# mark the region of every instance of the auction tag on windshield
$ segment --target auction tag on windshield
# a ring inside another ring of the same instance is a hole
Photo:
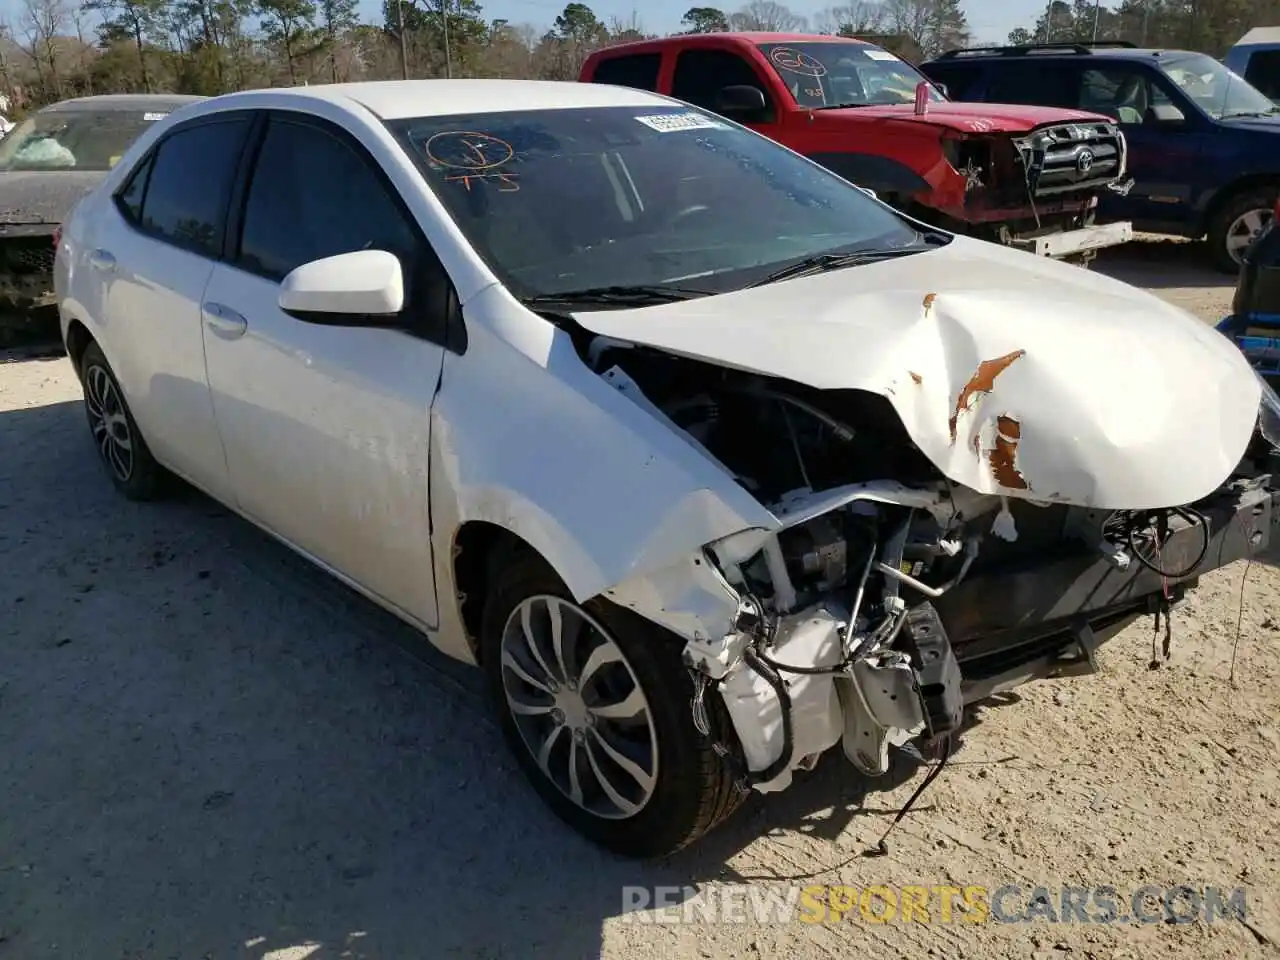
[[[639,116],[634,119],[661,133],[703,129],[727,129],[726,125],[710,118],[696,113],[689,112],[685,113]]]
[[[898,61],[897,57],[887,51],[875,49],[861,51],[870,59],[884,61]]]
[[[144,114],[144,121],[157,121],[162,119],[168,114],[161,112],[148,112]]]

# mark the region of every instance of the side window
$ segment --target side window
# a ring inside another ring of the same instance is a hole
[[[974,90],[982,76],[982,67],[977,64],[938,64],[930,65],[925,74],[932,80],[946,86],[949,97],[956,100],[966,100],[969,91]]]
[[[1138,66],[1117,64],[1112,66],[1088,68],[1082,73],[1078,100],[1071,106],[1092,112],[1104,114],[1123,124],[1137,125],[1145,122],[1150,107],[1170,104],[1170,99],[1160,86],[1152,82],[1151,74]]]
[[[420,263],[422,247],[419,235],[366,158],[342,140],[311,124],[273,118],[269,123],[247,194],[237,266],[278,281],[301,264],[338,254],[367,249],[382,249],[399,256],[408,280]]]
[[[135,225],[140,224],[142,216],[142,206],[148,180],[156,154],[152,153],[146,157],[133,172],[124,187],[117,194],[117,204],[122,214]]]
[[[661,61],[661,53],[653,53],[614,57],[602,60],[596,65],[591,82],[616,85],[651,91],[657,90]]]
[[[1245,72],[1245,79],[1267,97],[1274,100],[1280,100],[1280,50],[1257,50],[1250,55]]]
[[[249,120],[243,116],[227,120],[216,120],[176,131],[160,143],[150,164],[141,211],[140,228],[163,240],[209,257],[220,255],[227,207]]]
[[[771,99],[769,91],[749,62],[734,52],[722,50],[688,50],[678,54],[673,78],[671,96],[711,111],[716,109],[719,93],[724,87],[736,85],[754,86],[762,91],[767,102]]]
[[[1078,74],[1062,61],[1042,63],[1021,60],[1000,65],[992,63],[983,102],[1065,107],[1074,106],[1077,95]]]

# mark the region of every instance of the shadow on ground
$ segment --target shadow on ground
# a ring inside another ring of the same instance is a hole
[[[1100,251],[1091,269],[1133,285],[1155,290],[1162,289],[1198,287],[1234,287],[1238,277],[1219,272],[1211,265],[1208,250],[1204,243],[1141,234],[1129,243]]]
[[[79,404],[67,402],[0,413],[0,607],[0,781],[7,791],[0,826],[0,943],[16,957],[250,957],[280,960],[387,957],[598,957],[604,921],[622,913],[623,886],[683,886],[737,878],[726,865],[742,848],[777,830],[834,838],[849,829],[857,849],[875,842],[894,814],[838,756],[779,798],[754,798],[736,818],[693,848],[660,863],[633,863],[607,856],[559,824],[534,797],[501,744],[475,670],[435,654],[414,631],[344,588],[219,506],[192,491],[153,506],[128,503],[116,495],[95,461]],[[894,787],[919,771],[904,760],[875,789]],[[808,871],[829,870],[850,854],[847,845]]]

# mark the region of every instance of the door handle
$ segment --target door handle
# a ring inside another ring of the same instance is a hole
[[[219,338],[227,340],[234,340],[244,335],[248,327],[247,319],[234,310],[216,302],[206,302],[202,306],[206,326]]]
[[[94,249],[88,256],[89,263],[96,269],[106,272],[114,271],[116,264],[116,259],[110,252],[103,249]]]

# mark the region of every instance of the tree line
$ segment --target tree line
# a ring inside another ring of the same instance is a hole
[[[167,92],[210,95],[246,88],[409,77],[473,77],[574,79],[587,55],[602,46],[654,36],[637,17],[601,19],[586,3],[569,2],[549,26],[486,19],[480,0],[384,0],[380,17],[370,23],[359,18],[354,0],[23,0],[17,14],[0,24],[0,86],[15,113],[73,96],[118,92]],[[806,16],[775,0],[752,0],[734,11],[706,5],[690,7],[680,24],[682,32],[738,30],[799,31],[875,38],[909,56],[929,55],[968,42],[971,33],[960,0],[856,0]]]
[[[1280,0],[1123,0],[1117,5],[1097,3],[1093,0],[1053,0],[1047,4],[1034,24],[1013,30],[1008,37],[1009,44],[1060,42],[1127,41],[1139,46],[1196,50],[1220,57],[1253,26],[1280,24]]]

